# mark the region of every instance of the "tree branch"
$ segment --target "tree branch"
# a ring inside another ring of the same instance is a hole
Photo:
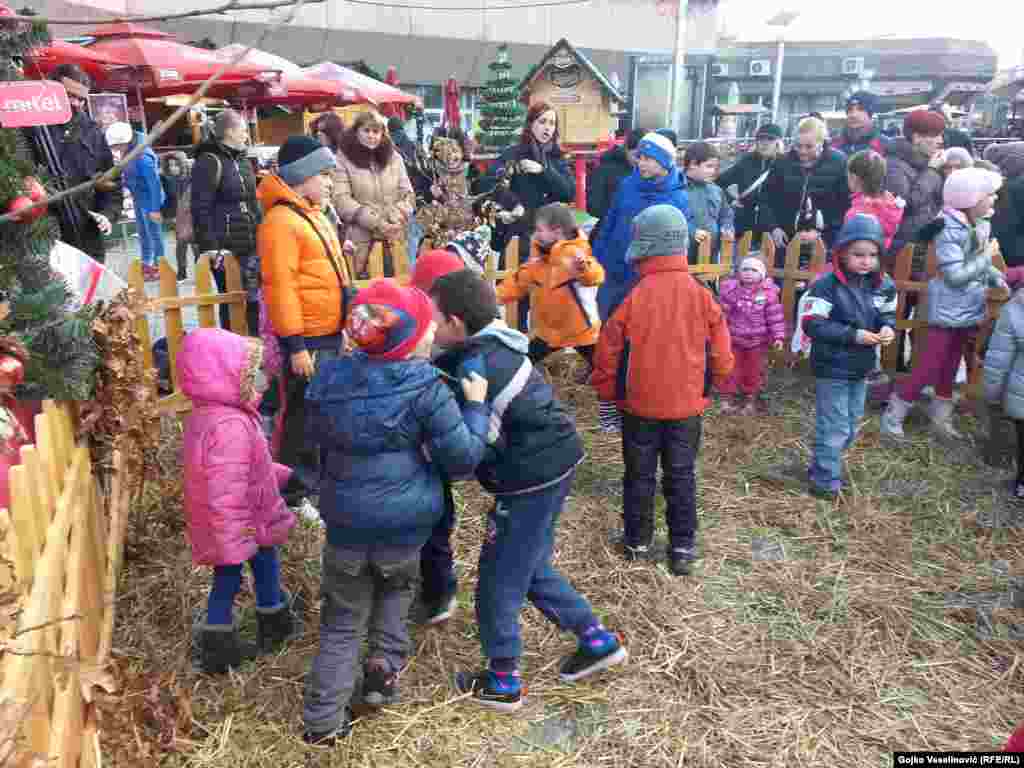
[[[61,200],[86,191],[101,183],[115,180],[123,169],[162,136],[185,115],[194,105],[200,101],[214,83],[228,70],[243,60],[253,49],[262,48],[266,40],[283,26],[289,25],[306,2],[315,2],[319,0],[296,0],[289,13],[265,29],[257,41],[234,56],[209,77],[192,95],[187,103],[176,109],[167,120],[158,122],[153,128],[144,141],[134,148],[109,170],[71,188],[58,193],[29,207],[20,210],[15,214],[0,215],[0,224],[21,219],[28,211],[41,206],[49,206]]]
[[[270,10],[296,5],[299,0],[264,0],[264,2],[243,2],[239,0],[230,0],[224,4],[210,8],[156,16],[120,16],[107,19],[89,19],[45,18],[37,16],[26,16],[16,15],[5,17],[13,20],[51,25],[102,25],[124,23],[157,22],[174,20],[243,11]],[[305,0],[306,5],[322,4],[328,0]]]

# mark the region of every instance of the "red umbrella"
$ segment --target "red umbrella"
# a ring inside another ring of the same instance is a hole
[[[448,127],[461,128],[461,117],[460,108],[459,87],[454,77],[450,77],[447,81],[444,87],[444,117],[442,123],[443,126]]]
[[[229,85],[231,93],[214,95],[250,108],[277,105],[311,109],[313,111],[324,111],[334,106],[362,102],[357,91],[339,82],[319,79],[297,75],[286,74],[278,78],[266,82],[255,80],[240,84],[234,83]]]
[[[358,91],[362,100],[371,102],[377,105],[393,104],[415,104],[422,107],[422,101],[417,97],[350,69],[330,62],[323,62],[312,67],[305,68],[302,74],[314,78],[338,81]]]
[[[387,117],[396,117],[404,119],[405,115],[405,110],[398,104],[392,102],[390,103],[384,103],[381,108],[382,114]],[[385,84],[397,89],[399,82],[395,66],[389,66],[384,80]]]
[[[123,69],[129,63],[111,55],[61,40],[54,40],[49,44],[32,50],[25,54],[25,76],[34,79],[45,79],[53,69],[62,64],[78,64],[94,81],[104,81],[112,71],[119,68]]]

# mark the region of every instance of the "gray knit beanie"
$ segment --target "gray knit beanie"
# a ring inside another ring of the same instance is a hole
[[[688,226],[684,214],[675,206],[660,204],[645,209],[633,219],[633,238],[626,254],[627,262],[637,262],[654,256],[673,255],[686,256],[689,242]]]

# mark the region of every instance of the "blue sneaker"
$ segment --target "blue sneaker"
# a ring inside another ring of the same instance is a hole
[[[518,673],[499,674],[487,669],[476,673],[456,673],[455,686],[460,693],[471,693],[474,702],[501,712],[513,712],[522,706],[523,690]]]
[[[596,673],[617,665],[626,661],[629,655],[615,634],[599,626],[584,633],[575,652],[563,660],[560,666],[560,679],[565,682],[575,682]]]

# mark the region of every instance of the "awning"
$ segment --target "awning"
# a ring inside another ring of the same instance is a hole
[[[722,114],[731,115],[751,114],[756,115],[771,111],[767,108],[756,104],[722,104],[714,106],[714,110]]]
[[[933,90],[934,86],[933,81],[872,81],[870,85],[870,90],[878,96],[902,96],[922,94],[928,94]]]

